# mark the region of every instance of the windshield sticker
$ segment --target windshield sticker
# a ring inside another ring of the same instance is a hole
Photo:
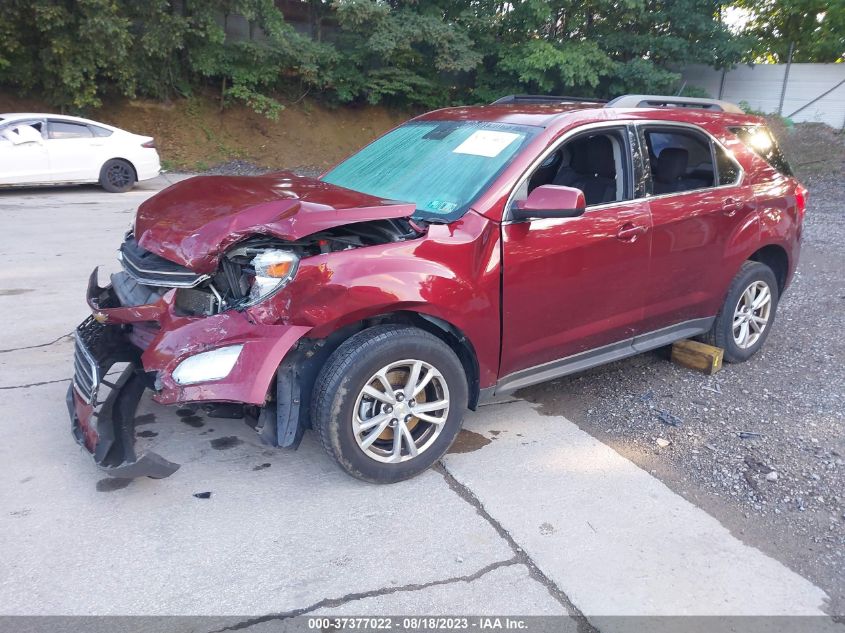
[[[425,207],[426,209],[445,213],[449,213],[455,210],[458,206],[456,203],[452,202],[436,200],[431,200]]]
[[[499,154],[509,145],[521,135],[509,132],[485,130],[479,130],[470,135],[466,140],[453,150],[453,153],[476,155],[491,158],[495,157]]]

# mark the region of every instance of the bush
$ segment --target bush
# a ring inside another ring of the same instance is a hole
[[[504,9],[500,4],[475,0],[310,0],[301,4],[310,21],[293,29],[273,0],[5,0],[0,27],[0,84],[47,99],[54,106],[77,111],[98,106],[105,95],[143,96],[163,100],[209,88],[218,92],[221,108],[237,100],[273,119],[284,106],[277,94],[313,94],[337,103],[382,103],[425,108],[490,100],[507,93],[532,92],[608,97],[627,92],[675,92],[679,78],[670,65],[687,62],[736,63],[743,48],[716,18],[711,0],[668,0],[607,2],[517,0]],[[233,38],[226,24],[237,18],[247,20],[248,34]]]

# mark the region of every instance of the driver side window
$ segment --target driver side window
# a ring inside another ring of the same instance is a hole
[[[630,153],[625,128],[610,128],[583,133],[567,140],[549,155],[535,170],[520,188],[515,197],[516,201],[525,200],[532,190],[541,185],[556,185],[576,188],[584,192],[587,207],[623,201],[631,199]]]

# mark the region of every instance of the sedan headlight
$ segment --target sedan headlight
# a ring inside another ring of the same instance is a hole
[[[244,345],[240,344],[216,349],[191,356],[181,361],[172,374],[173,379],[180,385],[185,385],[222,379],[228,376],[237,361]]]
[[[251,261],[255,272],[255,277],[249,292],[248,305],[253,305],[273,295],[290,282],[295,275],[299,261],[297,255],[289,251],[281,250],[270,250],[260,253]]]

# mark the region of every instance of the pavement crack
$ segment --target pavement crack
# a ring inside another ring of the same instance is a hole
[[[14,348],[0,349],[0,353],[8,353],[18,351],[41,348],[51,346],[68,337],[73,333],[68,333],[62,335],[55,339],[49,342],[40,344],[25,346]]]
[[[338,598],[327,598],[306,607],[281,613],[263,615],[241,621],[226,627],[209,632],[211,633],[220,633],[246,629],[252,626],[272,621],[280,621],[304,615],[319,609],[338,607],[350,602],[367,598],[403,592],[417,591],[436,586],[461,582],[472,582],[497,569],[520,564],[519,560],[515,557],[510,559],[492,563],[471,574],[432,581],[426,583],[412,584],[383,588],[364,592],[350,593]]]
[[[471,490],[458,481],[448,470],[441,460],[432,468],[443,476],[447,484],[456,494],[473,507],[480,516],[487,521],[508,544],[514,553],[514,560],[528,568],[530,576],[545,587],[551,596],[565,608],[575,622],[578,633],[599,633],[599,631],[573,603],[569,597],[542,571],[528,554],[522,549],[511,535],[484,507],[480,501]]]
[[[58,383],[70,381],[69,377],[63,379],[51,380],[47,381],[37,382],[20,385],[6,386],[0,387],[0,390],[6,390],[21,389],[38,386]]]
[[[53,384],[71,381],[73,378],[61,378],[63,379],[58,379],[31,383],[19,385],[5,386],[0,386],[0,390],[6,390],[21,389],[44,385]],[[120,374],[120,371],[111,371],[104,376],[105,378]]]

